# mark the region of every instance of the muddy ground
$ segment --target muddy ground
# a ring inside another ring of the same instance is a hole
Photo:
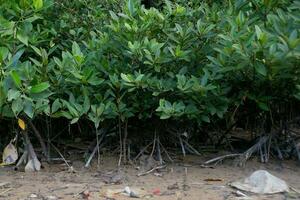
[[[158,172],[138,177],[139,172],[134,165],[128,165],[124,167],[118,172],[117,167],[117,157],[107,157],[102,159],[100,168],[97,169],[95,162],[90,169],[83,169],[83,162],[77,161],[73,162],[75,173],[69,172],[64,164],[46,165],[40,172],[34,173],[27,173],[20,171],[15,171],[10,168],[0,168],[0,199],[14,200],[63,199],[67,200],[76,199],[103,200],[117,200],[134,199],[117,192],[120,192],[127,186],[137,193],[141,199],[166,200],[217,200],[246,199],[248,198],[238,196],[235,189],[231,188],[228,184],[233,181],[244,178],[256,170],[261,169],[267,170],[274,175],[284,180],[291,186],[300,192],[300,165],[295,161],[286,161],[282,162],[274,160],[267,164],[258,163],[255,158],[248,162],[244,168],[233,166],[232,161],[229,160],[212,168],[203,168],[199,164],[207,158],[189,157],[171,164],[167,164],[167,167]],[[243,192],[252,199],[280,200],[283,199],[300,199],[300,194],[293,192],[284,194],[268,195],[256,195]]]

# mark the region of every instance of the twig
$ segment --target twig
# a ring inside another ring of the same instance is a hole
[[[234,157],[240,156],[243,154],[227,154],[229,155],[225,155],[214,158],[203,163],[206,165],[216,162],[221,160],[225,160],[223,159]]]
[[[165,168],[166,166],[167,165],[163,165],[155,167],[150,170],[149,171],[140,173],[137,175],[138,177],[146,175],[151,173],[156,170]]]

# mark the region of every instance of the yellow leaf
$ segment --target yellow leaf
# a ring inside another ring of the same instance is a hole
[[[24,121],[22,119],[18,118],[18,124],[21,129],[24,130],[26,129],[26,125]]]

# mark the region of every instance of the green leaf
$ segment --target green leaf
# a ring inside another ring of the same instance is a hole
[[[23,33],[17,33],[17,39],[27,46],[28,46],[28,41],[29,37]]]
[[[77,55],[82,55],[82,53],[80,48],[77,42],[73,42],[72,47],[72,53],[75,57],[75,55],[79,56]]]
[[[74,123],[78,122],[79,118],[76,118],[72,119],[70,123],[72,124],[76,124]]]
[[[112,19],[116,21],[118,21],[118,17],[117,16],[113,11],[109,11],[110,14]]]
[[[22,49],[18,51],[10,60],[8,66],[9,68],[11,66],[16,67],[16,65],[17,65],[20,58],[23,54],[25,50],[26,49]]]
[[[260,108],[265,111],[269,111],[269,108],[267,104],[263,102],[258,102],[258,104],[259,108]]]
[[[23,110],[23,102],[21,98],[17,98],[19,99],[14,100],[12,104],[12,110],[16,116]]]
[[[40,16],[35,15],[31,17],[30,17],[25,20],[26,21],[31,23],[39,19],[44,19]]]
[[[265,65],[261,63],[259,63],[257,62],[254,67],[255,67],[256,72],[257,72],[262,75],[265,76],[267,75],[267,71]]]
[[[171,117],[171,116],[164,113],[160,116],[160,119],[167,119]]]
[[[40,83],[36,85],[32,86],[32,88],[30,90],[31,93],[40,93],[44,91],[50,87],[50,84],[47,82],[42,82],[44,83]]]
[[[43,6],[43,0],[33,0],[33,5],[36,10],[38,10],[42,8]]]
[[[128,75],[121,73],[121,77],[124,81],[129,82],[133,82],[133,80],[131,76],[132,75]]]
[[[133,16],[135,12],[134,4],[133,0],[128,0],[127,4],[128,10],[131,16]]]
[[[210,121],[209,117],[206,115],[202,115],[201,118],[202,121],[209,123]]]
[[[26,100],[24,104],[24,112],[28,117],[32,119],[34,115],[33,108],[33,103],[31,101],[27,100]]]
[[[42,56],[41,50],[36,47],[31,45],[31,48],[40,56]]]
[[[53,103],[51,109],[51,113],[55,113],[56,112],[60,109],[62,105],[59,100],[60,99],[56,99]]]
[[[11,101],[20,97],[21,94],[20,91],[11,89],[8,91],[7,98],[8,99],[6,100]]]
[[[259,26],[255,25],[255,29],[256,33],[258,39],[260,39],[260,38],[262,34],[262,32]]]
[[[19,74],[14,70],[12,71],[11,72],[11,77],[12,77],[15,84],[19,89],[21,86],[21,80]]]
[[[90,107],[90,101],[88,96],[86,94],[85,97],[83,107],[83,113],[87,113],[89,111]]]
[[[4,47],[0,47],[0,61],[1,61],[5,60],[8,55],[9,51],[8,48]]]

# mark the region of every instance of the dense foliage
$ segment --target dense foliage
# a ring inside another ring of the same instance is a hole
[[[146,8],[137,1],[131,0],[125,1],[115,0],[95,1],[89,0],[63,1],[49,0],[0,0],[0,119],[23,117],[34,119],[47,117],[54,118],[63,117],[69,120],[72,125],[80,120],[90,120],[97,128],[110,119],[123,127],[130,118],[143,123],[159,118],[161,123],[169,121],[194,123],[198,127],[211,123],[215,123],[224,118],[228,124],[244,112],[254,111],[258,117],[262,113],[266,116],[284,115],[282,109],[300,99],[300,1],[284,0],[188,1],[153,1],[151,8]]]

